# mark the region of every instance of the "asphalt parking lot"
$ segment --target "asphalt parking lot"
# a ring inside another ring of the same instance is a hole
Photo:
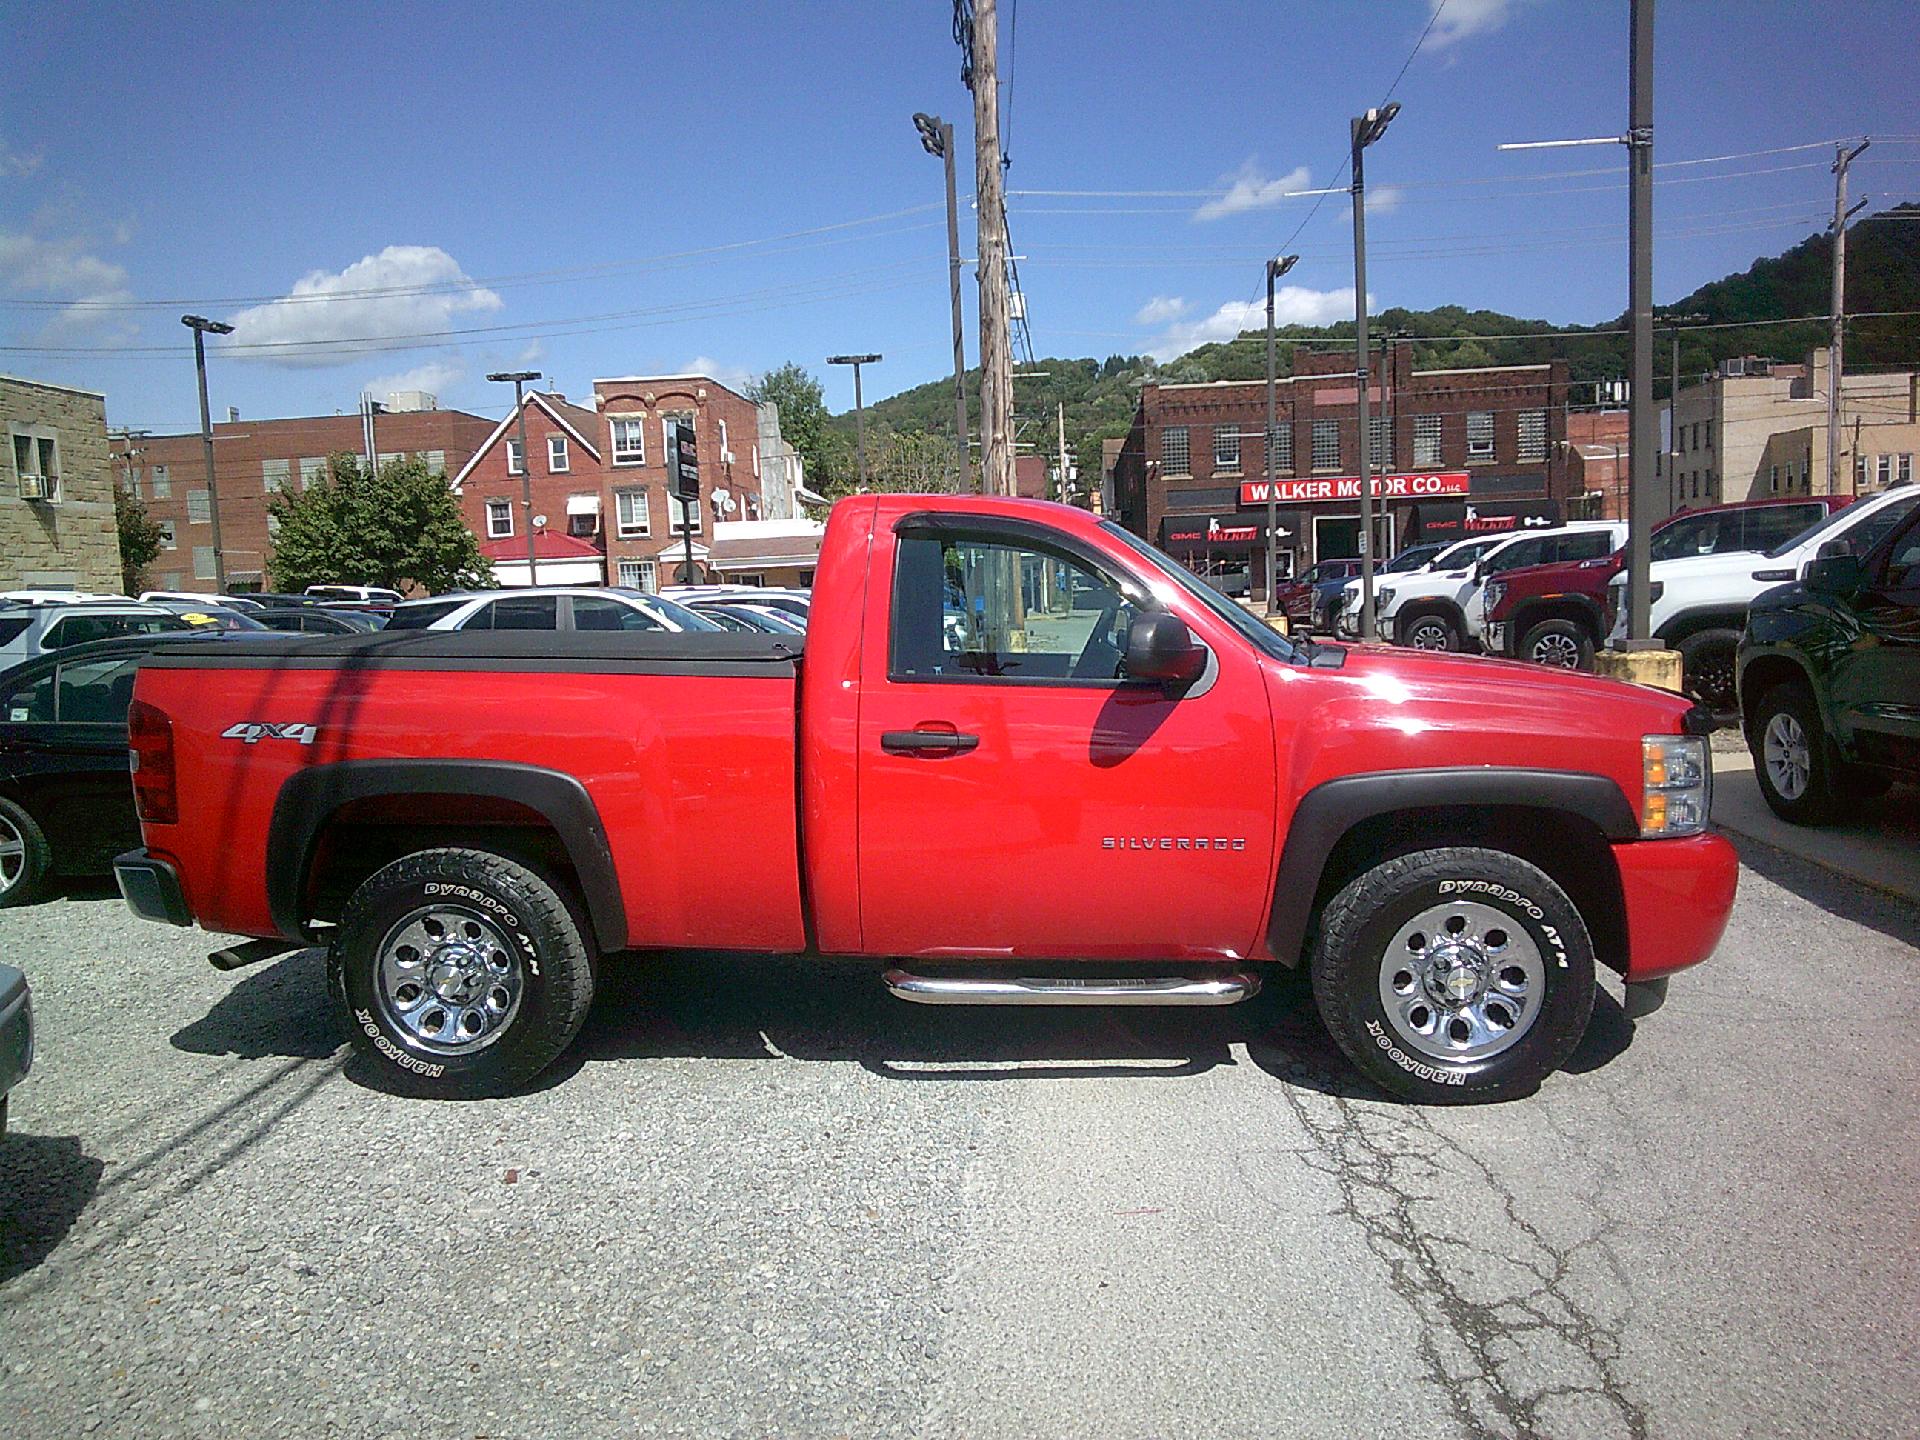
[[[635,962],[608,979],[581,1046],[530,1094],[499,1103],[435,1104],[381,1095],[336,1046],[315,951],[226,977],[205,965],[206,936],[136,923],[99,887],[0,917],[0,956],[31,973],[41,1046],[0,1153],[0,1436],[1270,1435],[1881,1436],[1911,1432],[1920,1348],[1920,1106],[1920,910],[1744,840],[1741,896],[1723,949],[1636,1028],[1607,996],[1572,1067],[1531,1099],[1501,1107],[1421,1111],[1391,1102],[1354,1079],[1292,986],[1230,1011],[1048,1012],[909,1008],[853,972],[790,961]]]

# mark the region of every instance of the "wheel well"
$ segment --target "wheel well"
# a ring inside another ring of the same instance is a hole
[[[1428,598],[1409,602],[1397,612],[1394,621],[1397,634],[1417,620],[1431,616],[1437,616],[1446,620],[1455,627],[1456,631],[1463,631],[1463,613],[1459,607],[1448,600]]]
[[[1668,622],[1659,637],[1671,646],[1707,630],[1726,629],[1739,633],[1745,626],[1746,614],[1744,610],[1726,611],[1700,611],[1681,614]]]
[[[381,796],[349,801],[332,812],[315,833],[310,862],[300,888],[306,918],[336,922],[348,898],[370,876],[399,857],[421,850],[450,847],[484,850],[515,859],[580,894],[580,880],[564,842],[552,824],[535,809],[511,800],[486,796],[432,793]]]
[[[1793,661],[1779,655],[1763,656],[1753,659],[1741,674],[1740,695],[1742,728],[1750,738],[1752,734],[1754,714],[1763,695],[1783,684],[1806,681],[1805,673]]]
[[[1310,946],[1325,905],[1351,880],[1384,861],[1413,852],[1452,846],[1475,846],[1504,851],[1539,867],[1565,891],[1586,922],[1598,961],[1621,973],[1627,968],[1628,946],[1624,896],[1609,841],[1597,826],[1580,815],[1528,806],[1443,806],[1404,810],[1363,818],[1342,834],[1326,858],[1316,889],[1307,936]]]
[[[1558,600],[1537,602],[1520,608],[1511,623],[1516,637],[1523,637],[1527,630],[1547,620],[1565,620],[1580,625],[1597,644],[1600,637],[1600,621],[1591,608],[1574,601]]]

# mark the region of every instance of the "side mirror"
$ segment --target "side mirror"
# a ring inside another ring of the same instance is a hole
[[[1864,572],[1860,559],[1852,554],[1820,555],[1810,562],[1807,568],[1804,583],[1809,591],[1843,598],[1855,595],[1861,587],[1864,577]]]
[[[1136,615],[1129,626],[1125,657],[1128,679],[1173,685],[1188,685],[1199,678],[1205,667],[1206,652],[1194,643],[1187,625],[1177,616],[1168,613],[1150,612]]]

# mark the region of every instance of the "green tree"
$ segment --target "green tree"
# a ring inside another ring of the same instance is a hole
[[[127,594],[137,594],[143,586],[143,569],[157,557],[163,536],[162,526],[150,516],[139,497],[129,493],[116,483],[114,495],[123,587]]]
[[[960,488],[959,469],[955,448],[951,436],[914,430],[896,431],[886,427],[873,427],[868,434],[869,490],[884,493],[952,493]],[[857,473],[835,486],[847,492],[858,487]]]
[[[837,478],[845,472],[844,441],[832,429],[821,382],[797,362],[788,362],[766,373],[748,387],[747,397],[757,403],[772,403],[778,406],[782,436],[795,447],[802,461],[806,486],[822,494],[831,494]]]
[[[326,476],[307,490],[281,492],[268,506],[278,528],[269,566],[276,588],[297,591],[313,584],[372,584],[396,588],[410,585],[432,593],[487,584],[492,571],[443,476],[430,474],[424,462],[411,456],[388,462],[370,476],[358,458],[344,452],[330,457]]]

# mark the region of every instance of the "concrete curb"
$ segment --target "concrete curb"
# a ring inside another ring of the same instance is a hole
[[[1899,787],[1882,800],[1861,803],[1859,819],[1828,827],[1795,826],[1779,819],[1764,803],[1748,752],[1715,751],[1715,786],[1712,818],[1716,826],[1729,834],[1761,843],[1909,904],[1920,905],[1920,810]]]

